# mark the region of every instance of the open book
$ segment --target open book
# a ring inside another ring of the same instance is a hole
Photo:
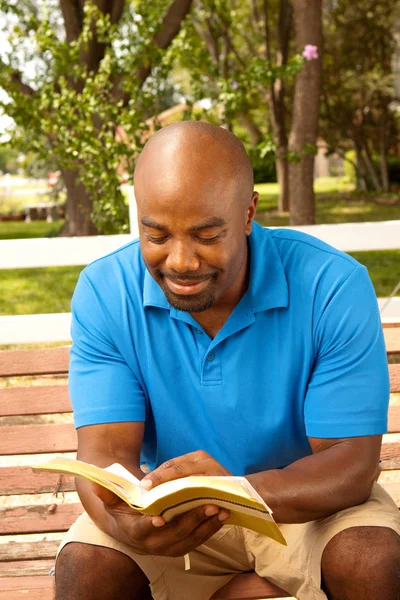
[[[244,527],[267,536],[286,546],[286,542],[279,528],[273,519],[272,512],[245,477],[214,476],[191,476],[163,483],[148,491],[139,485],[140,481],[120,464],[114,464],[104,469],[84,462],[64,457],[56,457],[45,463],[33,467],[34,469],[47,470],[72,474],[95,482],[116,494],[130,506],[141,513],[154,516],[160,515],[168,522],[178,515],[200,505],[211,504],[230,510],[230,517],[227,523]]]

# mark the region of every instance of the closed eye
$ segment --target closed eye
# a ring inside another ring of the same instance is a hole
[[[146,236],[150,242],[157,244],[161,244],[168,240],[168,236],[163,236],[155,237],[148,234]]]
[[[196,240],[204,244],[210,244],[219,240],[221,236],[219,235],[217,235],[212,237],[206,238],[198,236],[196,236]]]

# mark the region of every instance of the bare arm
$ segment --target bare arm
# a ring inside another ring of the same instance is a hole
[[[346,508],[361,504],[369,498],[374,480],[377,474],[382,436],[370,436],[338,439],[321,439],[309,438],[313,454],[303,458],[280,470],[274,470],[252,474],[247,477],[273,511],[275,520],[282,523],[300,523],[326,517]]]
[[[136,512],[116,496],[100,486],[77,478],[77,489],[85,510],[100,529],[115,539],[129,546],[138,554],[147,554],[171,556],[181,556],[193,550],[203,543],[221,528],[229,516],[228,512],[212,505],[204,505],[187,512],[166,524],[162,517],[142,515]],[[78,459],[104,467],[117,461],[141,480],[143,474],[140,470],[140,454],[145,424],[136,422],[86,426],[78,429]]]
[[[368,499],[378,470],[381,441],[381,436],[335,439],[309,439],[313,454],[303,458],[280,470],[271,470],[248,475],[247,478],[273,511],[275,520],[281,523],[300,523],[326,517],[346,508],[363,503]],[[190,475],[227,475],[227,471],[207,453],[200,450],[168,461],[146,476],[142,482],[143,487],[148,489],[166,481]]]
[[[102,467],[106,467],[116,462],[122,465],[139,479],[143,479],[143,473],[140,469],[140,453],[144,431],[144,422],[128,422],[126,423],[115,423],[86,426],[78,429],[78,459]],[[76,478],[76,484],[78,493],[85,510],[100,529],[116,538],[115,524],[109,513],[105,508],[103,502],[95,492],[92,483],[82,478]],[[105,492],[102,498],[112,497]]]

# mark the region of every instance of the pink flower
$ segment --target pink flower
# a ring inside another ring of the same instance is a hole
[[[318,47],[313,45],[306,45],[304,50],[302,54],[305,59],[309,61],[314,59],[318,59],[319,58],[318,51]]]

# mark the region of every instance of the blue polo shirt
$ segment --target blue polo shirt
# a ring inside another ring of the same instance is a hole
[[[366,269],[349,256],[308,235],[286,229],[266,230],[255,224],[249,239],[250,261],[250,286],[216,337],[212,340],[189,314],[172,308],[161,289],[149,274],[142,260],[139,243],[135,241],[88,266],[81,274],[72,302],[72,337],[70,389],[76,427],[109,422],[145,421],[145,437],[142,452],[143,461],[154,467],[173,457],[202,448],[236,475],[283,467],[311,453],[307,437],[332,438],[381,434],[386,432],[389,388],[386,354],[375,294]]]

